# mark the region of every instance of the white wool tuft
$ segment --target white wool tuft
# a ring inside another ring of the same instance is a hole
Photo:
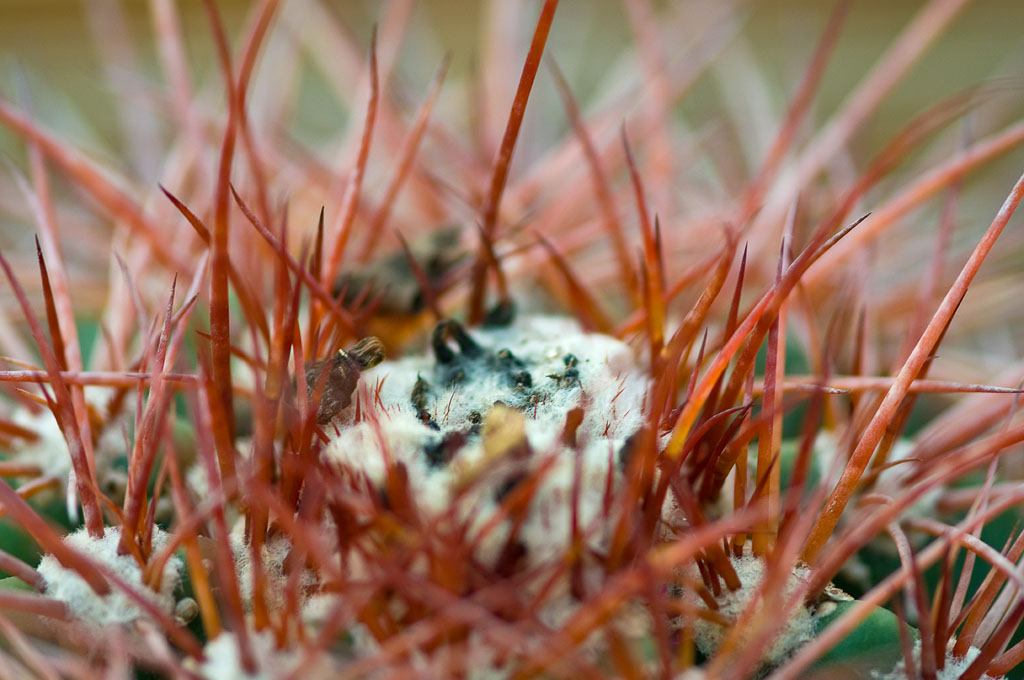
[[[273,634],[268,631],[250,632],[248,636],[255,661],[256,669],[255,673],[248,673],[244,670],[239,652],[237,636],[231,632],[222,632],[204,646],[204,659],[196,670],[199,676],[205,680],[271,680],[285,677],[296,669],[304,660],[304,654],[279,650],[275,646]],[[305,667],[304,677],[330,677],[331,666],[326,656],[322,652],[314,663]]]
[[[638,369],[631,348],[613,337],[582,331],[575,320],[560,317],[522,316],[512,327],[467,331],[487,356],[473,360],[460,358],[455,364],[438,365],[433,356],[423,354],[383,363],[363,373],[358,396],[364,418],[359,424],[336,422],[337,432],[325,455],[382,487],[389,459],[406,465],[412,496],[423,511],[436,514],[446,511],[470,478],[474,481],[469,492],[461,495],[457,512],[476,530],[485,526],[501,504],[496,492],[516,471],[529,473],[555,457],[529,508],[518,535],[532,564],[561,556],[569,543],[575,453],[560,442],[569,411],[582,407],[585,416],[576,434],[581,451],[579,518],[582,529],[594,524],[603,512],[605,487],[621,482],[616,453],[643,424],[648,377]],[[526,438],[533,453],[528,461],[489,460],[478,435],[471,435],[447,465],[433,465],[423,451],[449,433],[467,431],[500,401],[522,414]],[[529,372],[532,388],[515,388],[508,371],[496,366],[495,356],[507,348],[519,363],[514,370]],[[419,377],[430,383],[426,409],[439,431],[419,421],[410,396]],[[495,559],[504,545],[509,526],[502,525],[481,540],[479,557]],[[453,387],[446,384],[444,371],[454,367],[465,371],[465,378]],[[569,354],[575,357],[578,378],[565,379]],[[535,395],[536,403],[524,403],[530,394]],[[459,354],[454,341],[449,345]]]
[[[76,570],[64,568],[55,557],[49,554],[43,556],[37,569],[45,584],[45,591],[48,596],[65,603],[73,616],[85,622],[96,624],[127,623],[147,616],[143,610],[116,585],[111,584],[111,591],[105,596],[98,596]],[[117,550],[121,535],[121,527],[105,527],[103,538],[93,539],[83,528],[65,537],[63,542],[108,569],[165,612],[171,613],[175,605],[173,594],[179,583],[183,564],[180,558],[173,556],[166,562],[159,592],[155,592],[143,583],[141,570],[133,555],[119,555]],[[155,552],[167,544],[170,535],[154,526],[152,542]]]
[[[26,408],[19,408],[11,415],[11,422],[37,433],[37,439],[25,442],[17,448],[11,460],[37,466],[45,476],[53,476],[60,480],[67,480],[71,472],[71,459],[66,441],[56,418],[48,409],[34,414]]]
[[[740,586],[735,592],[724,589],[716,599],[719,607],[717,613],[732,622],[737,621],[758,593],[766,572],[764,560],[752,554],[748,545],[742,557],[730,556],[730,560],[740,582]],[[763,666],[775,667],[795,650],[814,636],[813,616],[804,607],[800,607],[786,618],[785,624],[774,637],[767,647],[762,660]],[[694,640],[701,652],[709,657],[713,656],[731,629],[697,617],[692,623]],[[787,579],[782,599],[787,598],[797,588],[806,582],[810,575],[808,567],[797,565]],[[704,607],[702,600],[693,592],[687,591],[685,596],[693,606]],[[739,644],[744,644],[748,641],[744,639]]]
[[[68,519],[73,523],[77,522],[79,509],[76,498],[75,477],[68,445],[57,419],[48,408],[36,413],[19,406],[10,417],[12,422],[35,433],[37,438],[17,442],[8,459],[13,462],[37,466],[43,476],[51,476],[58,480],[66,497]],[[104,429],[93,451],[94,465],[101,487],[107,481],[113,467],[111,463],[119,456],[124,455],[126,447],[121,428],[116,422]],[[86,402],[105,413],[112,392],[110,388],[89,385],[85,389]]]
[[[978,648],[971,646],[963,657],[953,655],[951,649],[947,651],[946,659],[943,668],[937,671],[936,680],[959,680],[964,673],[982,651]],[[889,672],[872,671],[872,680],[904,680],[907,676],[904,661],[902,658]],[[920,640],[914,640],[913,654],[916,666],[920,669],[920,653],[921,649]],[[995,680],[991,675],[983,674],[980,680]]]
[[[273,612],[284,607],[288,576],[285,571],[285,562],[292,549],[292,544],[285,536],[273,535],[262,545],[261,558],[266,585],[263,594],[267,605]],[[230,537],[230,542],[234,558],[234,564],[244,605],[250,611],[253,604],[253,567],[251,546],[245,539],[244,530],[245,522],[240,520],[233,528]],[[316,575],[307,569],[300,575],[299,586],[300,598],[306,599],[304,593],[316,583]]]

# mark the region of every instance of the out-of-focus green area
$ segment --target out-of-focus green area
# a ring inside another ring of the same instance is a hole
[[[119,4],[141,58],[143,73],[123,72],[119,87],[143,86],[146,78],[157,79],[156,48],[149,2],[142,0],[0,0],[0,92],[11,94],[16,70],[26,72],[35,97],[50,107],[72,107],[87,122],[89,130],[77,130],[82,135],[95,135],[115,148],[119,137],[111,125],[117,120],[109,92],[111,77],[117,77],[116,65],[105,74],[99,52],[117,50],[110,45],[98,45],[104,30],[85,7]],[[910,116],[951,93],[991,77],[1017,78],[1024,66],[1024,48],[1018,28],[1024,24],[1024,3],[1008,0],[976,0],[967,7],[886,102],[867,129],[867,136],[881,138],[890,134]],[[777,88],[780,97],[792,90],[833,3],[826,0],[769,0],[748,3],[739,10],[747,17],[741,36],[770,88]],[[592,92],[606,68],[631,38],[619,0],[563,0],[554,27],[548,51],[559,59],[583,93]],[[821,113],[835,109],[925,2],[906,0],[858,0],[852,6],[842,38],[817,101]],[[422,58],[411,52],[424,47],[437,54],[453,51],[453,75],[464,74],[480,53],[481,23],[487,15],[485,3],[468,0],[423,0],[413,9],[412,32],[429,35],[429,40],[411,39],[403,61],[416,65]],[[176,1],[187,42],[189,62],[195,73],[210,74],[215,62],[208,22],[200,0]],[[379,15],[381,2],[338,0],[326,3],[347,24],[354,35],[368,41],[370,25]],[[216,0],[227,28],[237,38],[244,26],[246,14],[254,3],[243,0]],[[715,104],[700,87],[688,104],[696,110]],[[42,120],[62,121],[60,111],[41,112]],[[0,132],[3,150],[11,149],[10,135]],[[535,1],[524,10],[524,15],[535,13]],[[1012,80],[1008,86],[1019,89],[1024,80]]]

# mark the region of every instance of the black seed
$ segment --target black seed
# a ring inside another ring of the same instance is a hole
[[[456,358],[456,354],[446,345],[447,333],[447,322],[443,321],[435,326],[431,338],[431,344],[438,362],[443,363],[452,363]]]
[[[519,371],[512,375],[513,382],[516,387],[532,387],[532,378],[529,372],[525,371]]]
[[[411,393],[411,402],[413,406],[418,412],[427,410],[427,399],[430,387],[428,382],[418,375]]]
[[[424,424],[430,428],[436,431],[440,431],[439,425],[431,418],[429,413],[425,410],[417,410],[417,419]]]
[[[468,421],[473,424],[478,424],[482,422],[482,415],[477,411],[471,411],[468,416]]]
[[[618,463],[621,471],[625,472],[627,469],[631,460],[640,435],[640,429],[628,437],[620,448],[617,454]]]
[[[509,325],[514,321],[516,313],[515,303],[510,300],[497,303],[491,310],[489,310],[486,314],[483,320],[483,327],[505,327]]]
[[[525,363],[517,357],[507,348],[502,348],[493,357],[489,364],[493,367],[495,371],[504,372],[508,372],[514,369],[521,369],[525,368]]]
[[[452,460],[458,452],[465,444],[468,437],[466,433],[459,431],[454,431],[448,433],[438,441],[428,444],[424,448],[424,453],[427,458],[429,466],[435,468],[443,466]]]
[[[470,358],[477,358],[483,354],[483,350],[464,329],[461,324],[454,320],[445,320],[438,323],[432,332],[431,343],[439,363],[451,363],[456,359],[456,355],[447,344],[447,340],[454,339],[457,344],[463,356]]]
[[[443,439],[437,442],[425,445],[424,449],[424,453],[426,456],[430,467],[439,467],[444,464],[444,444]]]
[[[483,354],[482,348],[480,347],[457,321],[451,320],[448,323],[449,333],[455,340],[459,346],[460,350],[465,357],[476,358]]]

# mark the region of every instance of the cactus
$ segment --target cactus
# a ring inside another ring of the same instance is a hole
[[[12,210],[37,223],[36,252],[5,244],[0,261],[20,316],[0,332],[5,404],[0,429],[0,677],[404,677],[1021,678],[1022,561],[1020,364],[978,351],[1013,343],[1022,320],[1012,295],[1019,244],[1007,229],[1024,189],[996,158],[1024,143],[1024,123],[999,123],[1018,108],[997,85],[978,86],[933,105],[877,146],[866,124],[966,2],[928,1],[834,114],[817,120],[848,12],[865,12],[838,1],[782,93],[789,105],[779,115],[768,109],[741,11],[729,3],[621,3],[631,44],[580,57],[622,60],[581,103],[581,73],[559,67],[582,11],[616,26],[590,4],[494,2],[478,66],[430,52],[427,9],[402,0],[375,5],[377,29],[322,0],[254,2],[244,23],[224,19],[222,3],[204,2],[219,86],[200,88],[188,54],[198,39],[173,2],[154,0],[160,117],[116,101],[125,157],[112,163],[76,145],[30,87],[0,99],[0,123],[17,138],[16,159],[4,171],[22,193]],[[128,70],[133,41],[116,2],[93,2],[84,11],[112,31],[108,68]],[[301,122],[322,87],[344,114],[336,134],[310,142]],[[77,278],[102,265],[112,271],[98,304]],[[954,235],[954,226],[983,212],[989,228]],[[710,68],[721,96],[698,91],[687,93]],[[438,71],[426,87],[423,65],[437,56]],[[513,35],[520,25],[533,28],[521,46]],[[101,232],[110,247],[88,247]]]

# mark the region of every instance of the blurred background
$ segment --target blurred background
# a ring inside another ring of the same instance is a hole
[[[449,140],[465,144],[481,168],[490,163],[508,111],[540,2],[284,0],[254,75],[249,104],[257,128],[265,121],[304,157],[344,175],[362,122],[366,55],[373,25],[383,21],[381,59],[390,73],[386,92],[407,122],[413,116],[443,55],[451,53],[451,69],[431,120],[443,122]],[[165,157],[181,130],[168,96],[156,26],[160,6],[176,10],[197,105],[212,116],[224,116],[224,96],[207,17],[200,0],[0,0],[0,98],[32,112],[33,121],[128,183],[143,203],[151,202],[166,169]],[[643,2],[661,32],[659,52],[669,72],[695,71],[694,81],[671,111],[682,140],[671,150],[685,174],[672,186],[671,207],[651,198],[666,223],[672,215],[712,216],[744,187],[769,146],[835,3],[817,0]],[[912,118],[967,87],[991,85],[969,115],[937,134],[857,207],[864,213],[967,144],[1024,118],[1024,41],[1020,40],[1024,3],[1008,0],[918,2],[907,0],[854,0],[798,143],[807,143],[842,106],[915,18],[963,6],[858,128],[829,171],[838,183],[848,182]],[[562,0],[546,51],[561,67],[585,114],[612,111],[619,124],[640,119],[622,99],[643,90],[644,54],[636,54],[635,24],[627,0]],[[1007,325],[991,333],[992,318],[1020,318],[1013,291],[1023,239],[1010,231],[986,271],[1006,274],[976,285],[950,338],[965,328],[974,361],[992,355],[994,364],[1020,353]],[[1016,147],[968,176],[959,195],[952,261],[959,263],[990,220],[1024,165],[1024,153]],[[75,236],[70,258],[79,310],[100,308],[108,280],[111,226],[73,200],[63,216],[64,232]],[[931,200],[900,235],[872,253],[871,285],[883,290],[913,290],[927,255],[943,201]],[[560,142],[572,144],[568,121],[549,71],[540,70],[511,172],[513,182]],[[0,249],[30,254],[35,227],[31,211],[6,170],[0,169]],[[236,51],[255,2],[216,1]],[[26,144],[6,127],[0,125],[0,154],[17,168],[26,168]],[[372,196],[391,169],[394,146],[372,152],[367,190]],[[404,12],[404,31],[389,44],[386,26]],[[906,313],[909,296],[892,296],[890,314]],[[642,156],[647,154],[643,129],[629,129]],[[430,167],[458,189],[459,172]],[[62,179],[54,177],[59,197],[74,193]],[[32,259],[24,258],[25,279],[35,279]],[[282,174],[281,197],[296,190]],[[707,68],[688,63],[699,57],[707,60]]]
[[[80,122],[68,132],[115,152],[121,151],[113,87],[142,88],[144,77],[159,78],[150,3],[143,0],[0,0],[0,92],[11,93],[14,70],[24,71],[39,102],[41,120],[55,123]],[[1013,0],[976,0],[968,3],[867,125],[864,135],[869,142],[884,139],[926,106],[959,90],[993,78],[1009,78],[1019,95],[1024,54],[1019,28],[1024,22],[1024,4]],[[773,104],[780,108],[799,75],[834,3],[827,0],[758,0],[732,3],[741,15],[742,31],[724,52],[727,61],[742,56],[755,60]],[[562,0],[548,47],[570,78],[578,97],[584,102],[632,39],[622,0]],[[421,0],[412,7],[415,38],[404,48],[400,68],[413,83],[428,76],[445,50],[453,55],[452,74],[456,78],[470,72],[481,51],[487,21],[499,21],[497,4],[476,0]],[[908,0],[855,0],[816,104],[822,117],[835,109],[926,1]],[[216,73],[210,30],[200,0],[175,1],[188,44],[188,60],[199,82]],[[326,94],[317,92],[317,73],[304,73],[309,80],[305,108],[298,110],[296,123],[302,134],[312,137],[330,131],[342,113]],[[370,27],[379,17],[380,3],[373,0],[327,0],[321,3],[360,41],[368,44]],[[134,40],[128,51],[136,61],[132,65],[105,67],[103,58],[129,46],[109,42],[116,29],[110,22],[123,22]],[[238,37],[252,0],[216,0],[228,31]],[[714,105],[714,73],[709,73],[684,108],[703,114]],[[513,28],[526,45],[531,27],[525,23]],[[8,132],[0,132],[6,154],[15,147]],[[652,2],[657,9],[672,4],[712,6],[707,3]],[[284,1],[299,13],[307,0]],[[523,2],[525,10],[533,15],[538,2]]]

